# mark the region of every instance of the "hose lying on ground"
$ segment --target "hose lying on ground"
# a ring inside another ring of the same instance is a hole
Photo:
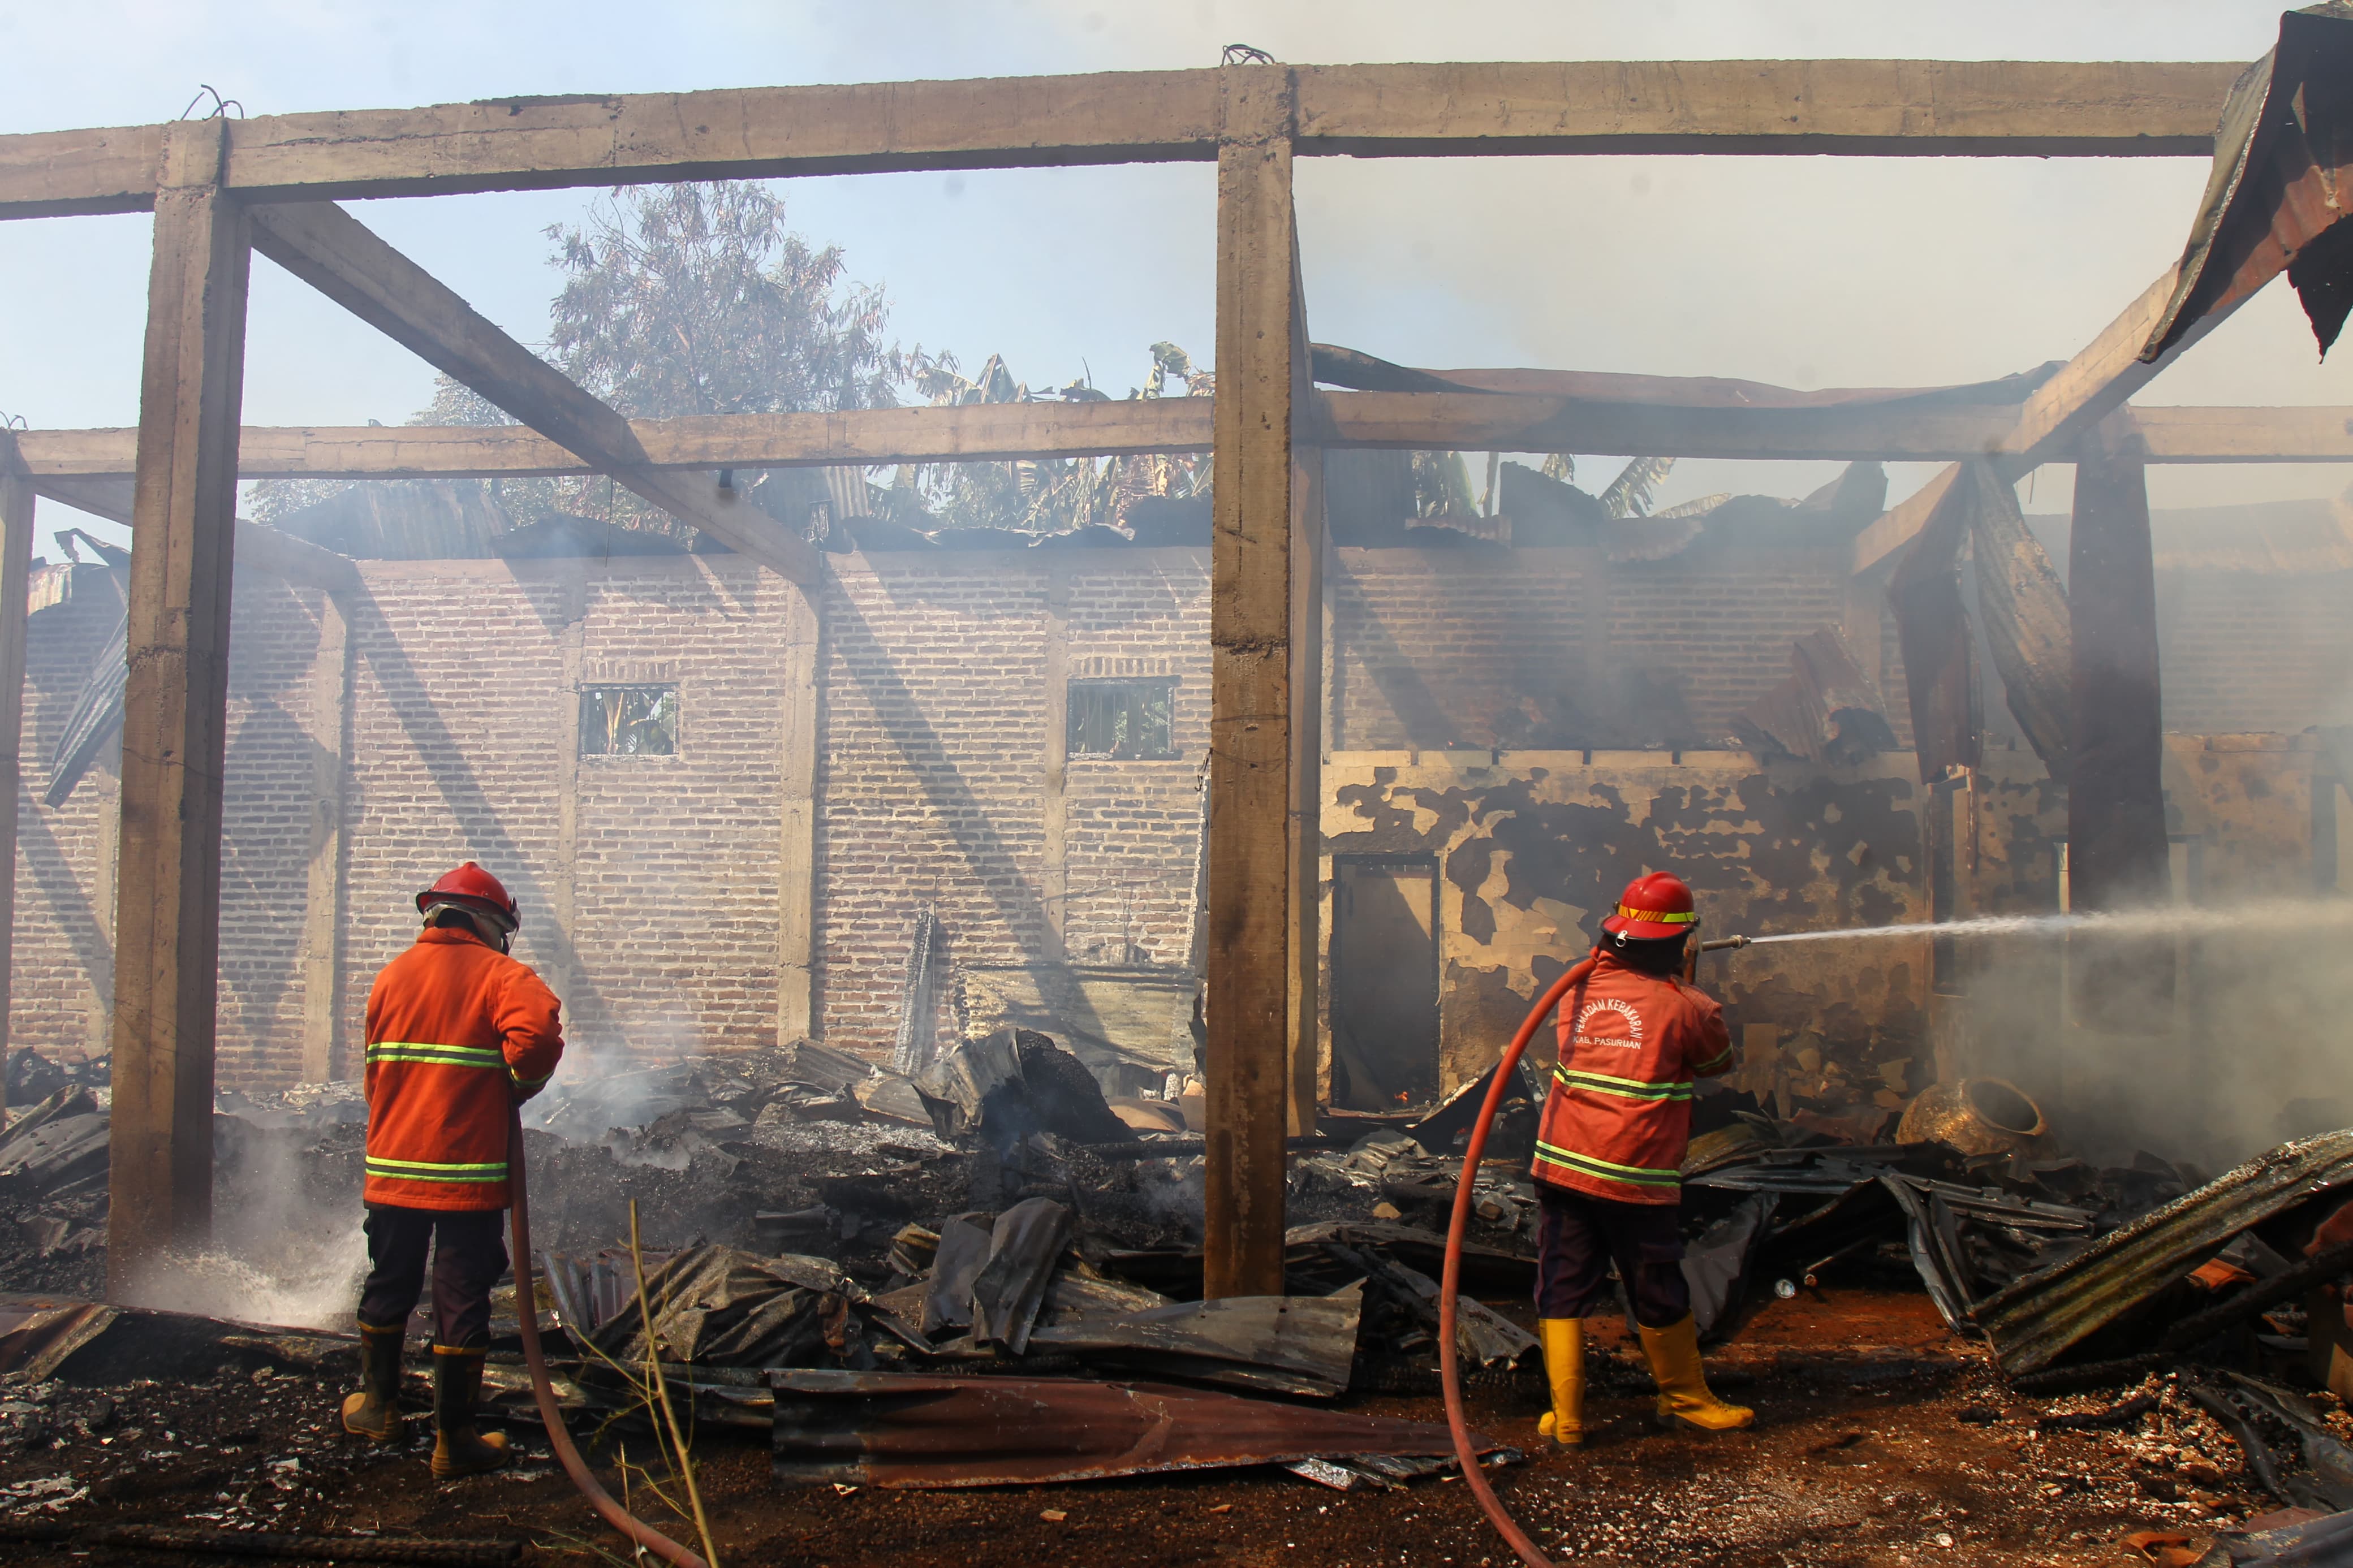
[[[679,1568],[709,1568],[702,1557],[637,1519],[616,1502],[586,1468],[572,1440],[553,1392],[538,1334],[535,1279],[533,1271],[522,1131],[519,1113],[511,1119],[509,1174],[512,1185],[512,1235],[519,1321],[525,1357],[539,1410],[553,1448],[569,1479],[604,1521],[637,1545]]]
[[[1596,960],[1589,956],[1564,973],[1541,996],[1503,1054],[1465,1149],[1445,1250],[1440,1295],[1439,1358],[1448,1422],[1465,1483],[1493,1526],[1529,1568],[1555,1568],[1551,1562],[1506,1512],[1483,1475],[1462,1408],[1456,1339],[1458,1294],[1461,1267],[1461,1251],[1472,1206],[1479,1167],[1493,1119],[1514,1080],[1518,1061],[1538,1027],[1569,989],[1590,973]]]

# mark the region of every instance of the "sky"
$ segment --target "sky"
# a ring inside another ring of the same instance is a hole
[[[2177,258],[2207,173],[2204,160],[1609,158],[1300,161],[1296,181],[1312,334],[1413,365],[1546,367],[1743,377],[1799,387],[1935,384],[1997,376],[2072,355]],[[1461,1],[1444,6],[1377,0],[1164,0],[1149,6],[1071,0],[660,5],[429,0],[397,7],[308,0],[80,0],[74,5],[0,5],[0,58],[46,66],[12,73],[0,133],[170,120],[208,82],[251,114],[412,105],[489,97],[1212,66],[1237,41],[1297,64],[1394,60],[1764,58],[2253,59],[2273,43],[2280,5],[2236,0],[1982,0],[1968,7],[1908,0]],[[813,178],[783,184],[792,225],[814,242],[843,246],[851,277],[886,288],[896,337],[977,363],[994,352],[1035,386],[1088,374],[1116,396],[1144,379],[1151,342],[1171,339],[1207,362],[1213,349],[1214,172],[1187,165]],[[134,424],[150,220],[129,216],[0,223],[0,413],[47,428]],[[430,367],[258,258],[249,312],[246,424],[401,423],[429,397]],[[575,225],[603,194],[588,189],[355,203],[365,221],[525,342],[545,336],[551,226]],[[2293,296],[2277,282],[2143,392],[2144,404],[2353,404],[2347,350],[2322,365]],[[2353,474],[2318,466],[2158,468],[2150,489],[2158,507],[2338,494]],[[1662,505],[1728,489],[1798,496],[1835,475],[1835,464],[1687,461],[1660,491]],[[2062,465],[2033,476],[2031,510],[2064,508],[2072,474]],[[1934,471],[1913,464],[1890,470],[1895,498]],[[1599,456],[1577,470],[1596,489],[1615,467]],[[89,521],[44,502],[43,529]]]

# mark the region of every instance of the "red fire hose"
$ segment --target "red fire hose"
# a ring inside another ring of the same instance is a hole
[[[1472,1205],[1478,1172],[1493,1116],[1504,1099],[1522,1055],[1539,1026],[1568,990],[1590,973],[1596,960],[1590,955],[1564,973],[1540,997],[1502,1055],[1466,1147],[1446,1245],[1440,1295],[1440,1366],[1448,1421],[1464,1481],[1491,1522],[1528,1568],[1555,1568],[1550,1561],[1509,1515],[1484,1478],[1462,1407],[1456,1341],[1458,1291],[1461,1268],[1461,1249]]]
[[[535,1282],[532,1263],[523,1146],[519,1112],[511,1120],[510,1170],[512,1200],[512,1232],[519,1323],[525,1356],[538,1406],[553,1449],[572,1482],[606,1522],[638,1546],[681,1568],[708,1568],[702,1557],[670,1539],[622,1509],[594,1477],[576,1450],[554,1395],[538,1334]]]

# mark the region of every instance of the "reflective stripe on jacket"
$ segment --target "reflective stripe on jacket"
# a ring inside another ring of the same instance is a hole
[[[1718,1003],[1677,981],[1632,969],[1605,952],[1589,975],[1565,996],[1558,1012],[1559,1059],[1540,1121],[1533,1173],[1541,1181],[1613,1201],[1654,1205],[1678,1203],[1695,1080],[1727,1070],[1735,1058]]]
[[[436,1210],[493,1210],[508,1206],[508,1124],[512,1105],[544,1084],[563,1053],[558,1001],[531,969],[462,929],[432,928],[377,975],[366,1005],[365,1093],[369,1110],[364,1194],[367,1203]]]

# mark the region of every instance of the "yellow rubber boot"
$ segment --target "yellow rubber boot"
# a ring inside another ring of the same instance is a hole
[[[1580,1446],[1584,1434],[1582,1415],[1585,1384],[1583,1326],[1581,1319],[1539,1319],[1539,1339],[1552,1395],[1553,1410],[1539,1420],[1538,1435],[1564,1446]]]
[[[1709,1432],[1748,1427],[1756,1419],[1753,1410],[1722,1402],[1707,1388],[1703,1373],[1695,1320],[1689,1316],[1666,1329],[1638,1328],[1645,1354],[1660,1389],[1655,1413],[1662,1420],[1675,1420]]]
[[[455,1350],[436,1345],[434,1363],[436,1444],[430,1460],[431,1474],[439,1481],[500,1469],[512,1458],[504,1433],[478,1433],[476,1426],[476,1411],[486,1357],[483,1349]]]

